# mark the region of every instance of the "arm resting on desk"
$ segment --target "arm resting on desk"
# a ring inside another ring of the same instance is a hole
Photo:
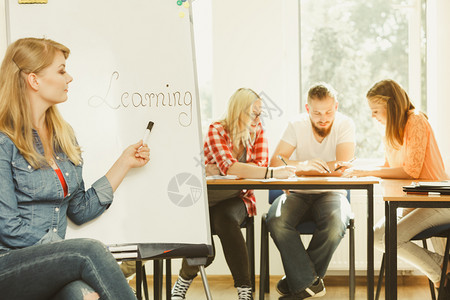
[[[265,173],[266,169],[265,167],[260,167],[253,164],[242,163],[240,162],[235,162],[228,170],[227,175],[235,175],[242,178],[264,178]]]
[[[364,169],[349,169],[344,172],[343,177],[349,177],[356,176],[358,177],[371,176],[383,178],[396,179],[413,179],[410,175],[406,173],[402,167],[395,168],[387,167],[374,167],[376,168]]]

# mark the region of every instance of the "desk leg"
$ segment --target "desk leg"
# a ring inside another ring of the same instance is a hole
[[[172,274],[171,265],[171,259],[166,259],[166,300],[171,300],[171,291],[172,287],[171,278]]]
[[[386,293],[386,299],[393,300],[397,300],[397,205],[391,202],[385,202],[386,225],[385,232],[385,244],[386,260],[386,277],[385,281]]]
[[[161,259],[157,259],[153,261],[154,267],[153,279],[154,293],[154,299],[157,300],[162,300],[162,289],[163,269],[163,260]]]
[[[368,281],[367,286],[368,300],[374,300],[374,239],[373,224],[374,222],[373,217],[374,189],[373,185],[370,185],[367,190],[368,203],[367,226],[367,267]]]
[[[390,253],[389,249],[390,241],[390,219],[389,206],[389,202],[385,202],[385,262],[384,260],[385,268],[385,299],[390,299],[390,270],[391,272],[390,263]],[[381,272],[380,271],[380,276],[382,276]],[[382,277],[381,279],[378,280],[382,280]]]

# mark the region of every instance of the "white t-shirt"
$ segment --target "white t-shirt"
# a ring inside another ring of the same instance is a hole
[[[355,126],[353,121],[348,117],[338,112],[336,112],[331,131],[327,137],[326,136],[320,144],[313,135],[313,130],[309,116],[306,112],[302,114],[294,122],[289,122],[281,140],[295,147],[295,150],[291,158],[293,159],[302,161],[310,159],[319,158],[327,162],[336,160],[336,146],[342,143],[355,143]]]
[[[320,144],[313,135],[313,130],[309,116],[307,113],[303,113],[294,122],[289,122],[281,140],[295,147],[295,150],[290,158],[294,160],[304,161],[310,159],[319,158],[327,162],[336,160],[336,146],[342,143],[355,143],[355,126],[353,121],[348,117],[338,112],[336,112],[332,128],[328,136],[327,135]],[[299,193],[320,193],[330,191],[328,190],[290,190]],[[335,191],[346,194],[346,191],[340,190]]]

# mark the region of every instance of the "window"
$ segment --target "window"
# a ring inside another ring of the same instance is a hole
[[[301,95],[307,95],[308,87],[319,81],[329,82],[338,92],[339,110],[353,118],[357,128],[357,145],[356,154],[358,158],[383,157],[383,150],[380,135],[380,126],[374,126],[365,96],[369,88],[377,81],[388,78],[395,80],[405,88],[416,107],[426,112],[426,84],[425,47],[426,43],[425,28],[425,0],[373,0],[369,1],[351,0],[330,1],[326,0],[299,0],[300,16]],[[304,96],[299,106],[303,109],[306,100]]]

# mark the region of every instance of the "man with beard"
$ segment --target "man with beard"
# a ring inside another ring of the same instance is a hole
[[[280,252],[286,276],[281,279],[277,285],[278,292],[282,295],[279,299],[303,299],[311,297],[317,297],[325,295],[325,287],[323,283],[323,279],[333,254],[345,233],[351,211],[345,191],[303,190],[290,190],[276,199],[269,210],[267,220],[268,229],[274,241]],[[307,113],[302,114],[293,122],[289,123],[272,157],[270,166],[274,167],[286,164],[296,166],[296,175],[341,175],[344,168],[336,171],[337,162],[343,162],[351,160],[354,156],[355,146],[355,127],[353,121],[348,117],[338,112],[338,103],[334,89],[326,83],[320,83],[310,88],[306,108]],[[303,244],[296,229],[296,225],[306,221],[314,221],[317,227],[307,248]]]

